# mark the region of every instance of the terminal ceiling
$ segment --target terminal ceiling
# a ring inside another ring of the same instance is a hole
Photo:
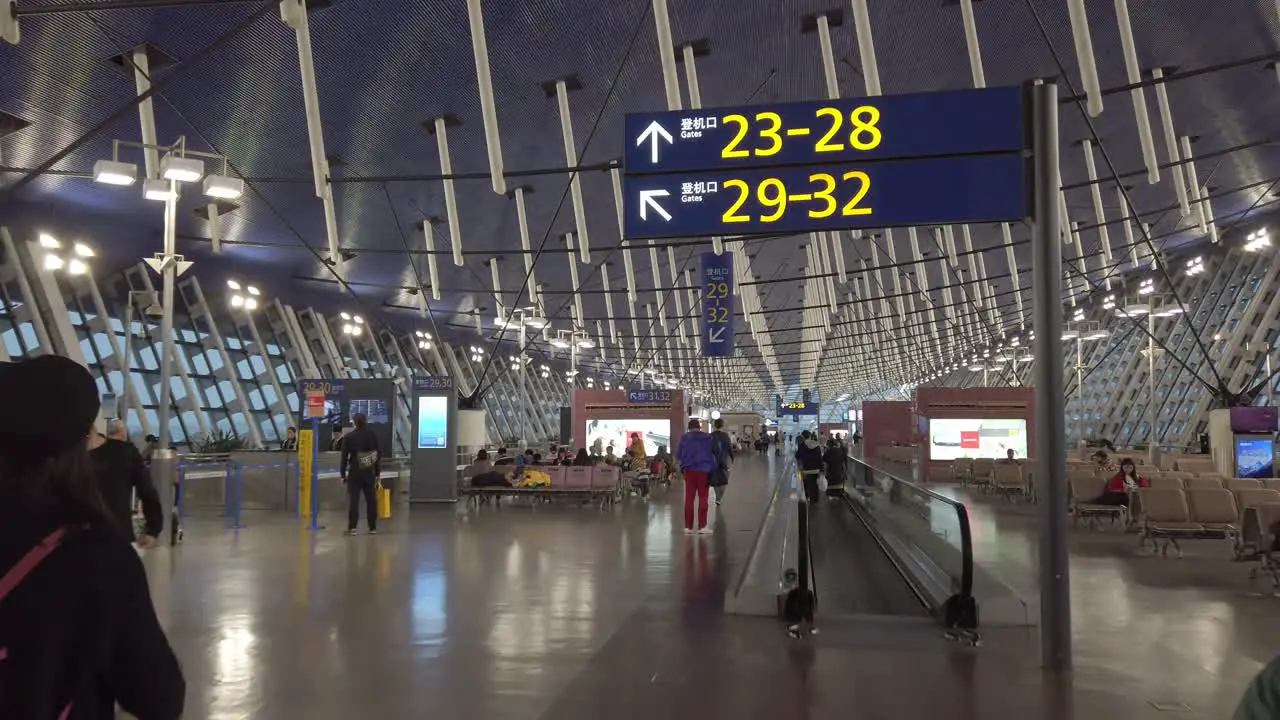
[[[134,191],[95,184],[89,177],[94,161],[112,156],[112,141],[140,139],[137,111],[133,78],[114,58],[145,42],[161,87],[154,104],[161,143],[185,136],[192,148],[225,154],[250,189],[223,217],[224,250],[214,255],[196,197],[180,209],[179,251],[195,261],[200,278],[249,278],[286,302],[309,303],[329,312],[360,308],[399,329],[424,328],[415,287],[427,278],[421,223],[446,216],[436,138],[425,129],[434,117],[449,116],[448,143],[456,183],[464,267],[439,254],[441,299],[429,303],[436,329],[475,341],[473,315],[479,311],[491,339],[497,306],[489,263],[497,259],[504,307],[528,303],[516,203],[492,189],[465,1],[339,0],[313,4],[310,17],[325,143],[330,163],[346,289],[328,266],[324,218],[313,188],[295,36],[275,9],[253,1],[191,2],[20,0],[22,43],[0,46],[0,213],[18,228],[48,227],[83,235],[117,268],[160,249],[161,211]],[[652,0],[484,0],[484,17],[508,187],[527,187],[528,231],[538,256],[535,272],[552,327],[569,329],[573,290],[563,235],[576,231],[556,100],[543,89],[548,82],[571,77],[570,101],[593,263],[578,265],[587,332],[606,317],[600,274],[609,273],[617,318],[629,316],[610,172],[622,152],[624,113],[666,108]],[[1193,137],[1200,184],[1209,186],[1222,245],[1238,241],[1245,215],[1268,211],[1280,164],[1274,145],[1280,87],[1274,68],[1280,25],[1272,2],[1130,0],[1128,4],[1140,65],[1174,74],[1226,67],[1166,83],[1177,134]],[[841,96],[862,96],[867,88],[848,0],[669,0],[674,47],[693,44],[704,107],[824,98],[823,66],[811,17],[829,12]],[[1062,105],[1063,176],[1070,219],[1078,223],[1093,282],[1101,282],[1100,243],[1080,141],[1096,135],[1102,148],[1095,155],[1117,272],[1130,271],[1113,167],[1161,254],[1208,243],[1192,216],[1180,217],[1169,170],[1148,185],[1129,93],[1112,92],[1090,127],[1076,102]],[[869,345],[868,327],[885,329],[896,341],[876,346],[881,363],[824,358],[822,386],[867,394],[910,381],[969,352],[970,342],[1000,339],[1030,322],[1028,225],[1013,225],[1014,263],[1027,303],[1019,318],[1000,226],[971,226],[1000,318],[977,339],[942,328],[948,357],[906,338],[893,304],[863,303],[874,324],[836,323],[831,334],[852,334],[854,346]],[[958,0],[870,0],[870,18],[882,91],[900,93],[973,87],[970,61]],[[765,329],[752,341],[739,317],[740,350],[769,392],[813,381],[819,353],[802,343],[806,235],[747,239]],[[985,0],[973,4],[983,69],[990,87],[1056,77],[1082,90],[1066,0]],[[935,304],[945,283],[972,287],[967,256],[959,256],[958,272],[943,272],[930,228],[918,229],[927,275],[917,279],[905,229],[893,230],[894,268],[878,228],[840,234],[850,271],[864,262],[884,270],[837,288],[843,304],[892,293],[895,272],[908,293],[926,283]],[[1127,84],[1114,2],[1086,2],[1100,84],[1105,91]],[[642,305],[663,303],[673,317],[665,247],[659,251],[665,292],[654,294],[647,247],[633,251],[646,348],[671,335],[642,317]],[[670,240],[678,268],[693,267],[706,239]],[[1167,162],[1155,92],[1145,89],[1158,159]],[[29,183],[22,179],[87,133],[89,138]],[[448,253],[448,225],[435,225],[437,248]],[[920,324],[926,302],[921,296],[907,326]]]

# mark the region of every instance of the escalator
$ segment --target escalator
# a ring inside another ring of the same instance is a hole
[[[848,616],[885,616],[928,617],[930,613],[846,498],[825,497],[818,505],[809,507],[809,531],[819,616],[831,617]]]

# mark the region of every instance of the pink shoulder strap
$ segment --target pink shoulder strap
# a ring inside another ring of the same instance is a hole
[[[0,602],[14,589],[45,559],[56,550],[66,533],[66,528],[59,528],[48,535],[38,544],[30,549],[27,553],[0,578]]]

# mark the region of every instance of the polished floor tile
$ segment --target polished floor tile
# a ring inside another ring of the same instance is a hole
[[[823,623],[821,636],[792,642],[774,620],[724,614],[724,593],[741,566],[768,492],[768,464],[752,457],[740,461],[724,507],[711,509],[715,536],[689,538],[680,532],[679,487],[610,511],[564,503],[469,510],[451,506],[400,508],[378,536],[342,537],[337,514],[316,534],[279,515],[246,515],[247,528],[233,534],[212,518],[189,520],[185,545],[145,555],[159,614],[185,667],[189,685],[187,717],[224,719],[437,718],[444,720],[566,720],[650,718],[1166,718],[1152,703],[1186,703],[1186,717],[1224,718],[1250,675],[1273,649],[1280,600],[1253,598],[1219,587],[1229,573],[1193,570],[1199,561],[1162,561],[1098,549],[1099,538],[1085,537],[1073,557],[1079,669],[1069,678],[1047,678],[1038,670],[1035,630],[993,631],[979,650],[948,643],[929,622],[895,618],[847,618]],[[1012,568],[1035,559],[1032,525],[1017,511],[974,500],[979,551]]]

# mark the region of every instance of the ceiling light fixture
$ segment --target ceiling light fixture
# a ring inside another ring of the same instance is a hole
[[[1270,240],[1267,228],[1261,228],[1248,235],[1243,249],[1247,252],[1258,252],[1270,246]]]
[[[138,168],[136,164],[110,160],[100,160],[95,162],[93,172],[95,181],[104,184],[122,186],[129,186],[136,182],[138,175]]]
[[[162,158],[160,165],[160,173],[163,180],[189,183],[199,181],[204,175],[204,163],[201,159],[179,156],[169,153]]]
[[[176,190],[172,188],[169,182],[159,179],[146,179],[143,184],[144,197],[149,200],[158,201],[168,201],[177,197]]]
[[[238,199],[244,194],[244,179],[218,175],[211,175],[204,179],[203,191],[206,196],[218,199]]]

